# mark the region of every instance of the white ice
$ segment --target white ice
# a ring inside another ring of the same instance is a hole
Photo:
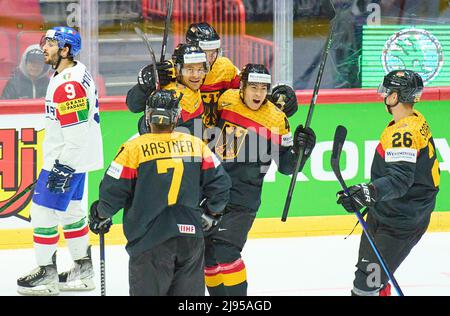
[[[348,296],[352,285],[360,236],[351,236],[344,240],[344,236],[262,239],[249,239],[244,249],[243,256],[247,269],[249,287],[248,294],[252,296]],[[405,295],[424,296],[433,296],[450,295],[450,233],[426,233],[397,271],[395,276]],[[0,296],[18,295],[16,291],[16,282],[17,278],[35,268],[34,253],[32,249],[19,249],[15,250],[0,250]],[[123,245],[106,247],[106,295],[123,296],[128,295],[128,256]],[[92,253],[95,266],[97,289],[89,292],[61,292],[61,295],[100,295],[99,262],[99,246],[93,246]],[[58,248],[58,271],[63,271],[70,268],[72,263],[67,248]],[[391,294],[396,295],[393,288]]]

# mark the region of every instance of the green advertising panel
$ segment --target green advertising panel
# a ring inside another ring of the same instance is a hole
[[[450,64],[443,58],[450,53],[450,26],[446,25],[419,25],[415,26],[399,25],[363,25],[362,48],[362,58],[361,62],[362,76],[362,88],[369,88],[378,87],[385,74],[393,70],[400,69],[409,69],[417,72],[422,76],[425,86],[450,86]]]
[[[342,173],[348,185],[369,181],[370,175],[370,167],[376,145],[381,133],[391,117],[385,110],[383,103],[371,103],[353,104],[334,104],[318,105],[315,109],[312,124],[317,136],[317,144],[311,157],[299,178],[294,192],[289,217],[310,216],[345,215],[345,211],[335,203],[335,194],[340,188],[338,183],[335,179],[330,166],[331,149],[334,132],[337,125],[344,125],[348,130],[347,141],[341,157],[341,167]],[[443,113],[450,113],[450,101],[431,101],[417,104],[416,108],[424,115],[429,122],[436,145],[441,171],[441,184],[436,207],[436,211],[450,211],[450,150],[448,141],[450,137],[450,131],[443,117]],[[101,120],[104,142],[105,169],[117,153],[120,145],[136,133],[139,115],[125,111],[101,112]],[[291,178],[270,170],[266,177],[263,189],[262,205],[257,215],[261,218],[272,218],[281,217],[285,199]],[[98,187],[105,170],[91,173],[89,177],[89,203],[98,198]],[[301,106],[296,115],[290,119],[292,129],[305,120],[308,110],[308,106]],[[121,215],[115,216],[115,222],[121,222]]]

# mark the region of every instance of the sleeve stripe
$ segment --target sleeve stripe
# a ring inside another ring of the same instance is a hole
[[[208,157],[207,157],[202,160],[202,170],[205,170],[215,168],[215,166],[214,162],[212,158],[212,156]]]
[[[65,122],[64,125],[60,120],[60,124],[62,128],[70,127],[73,126],[85,123],[88,120],[83,120],[85,121],[75,121],[72,123]]]
[[[211,156],[205,157],[202,161],[202,170],[212,169],[213,168],[217,168],[220,164],[220,162],[218,158],[213,154],[209,155]]]
[[[380,142],[377,147],[376,150],[379,155],[384,159],[385,157],[385,152],[382,146],[382,143]]]
[[[215,83],[211,84],[203,84],[201,87],[201,92],[211,92],[225,89],[229,89],[231,85],[231,82],[229,81],[223,81]]]
[[[135,169],[128,167],[124,166],[122,171],[121,174],[120,178],[123,179],[133,179],[137,178],[137,169]]]
[[[183,122],[186,122],[202,115],[204,111],[203,103],[201,102],[200,101],[200,105],[197,110],[192,113],[190,113],[187,111],[183,109],[182,109],[181,113],[181,117]]]
[[[240,86],[240,79],[239,75],[236,75],[234,79],[231,81],[230,86],[231,89],[238,89]]]

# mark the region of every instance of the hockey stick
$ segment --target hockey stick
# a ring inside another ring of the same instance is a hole
[[[345,140],[347,132],[346,127],[339,125],[336,129],[334,137],[332,153],[331,160],[331,167],[343,190],[345,195],[348,196],[349,192],[348,188],[345,183],[340,171],[340,157]],[[355,213],[373,250],[379,261],[383,269],[391,281],[399,296],[404,296],[402,291],[395,278],[387,266],[385,261],[381,253],[375,243],[374,240],[369,231],[366,223],[363,217],[359,211],[355,211]]]
[[[100,256],[100,272],[101,292],[101,296],[106,296],[106,291],[105,272],[105,250],[104,233],[100,231],[99,236]]]
[[[164,61],[165,57],[166,50],[168,37],[169,30],[172,13],[173,5],[173,0],[167,0],[166,2],[167,12],[165,22],[163,38],[161,52],[160,60],[161,64]]]
[[[159,89],[160,85],[159,84],[159,79],[157,71],[156,63],[156,59],[154,51],[147,36],[146,35],[139,27],[135,27],[134,29],[137,35],[142,39],[148,50],[152,61],[154,75],[156,87],[156,89]]]
[[[331,1],[329,4],[332,11],[333,11],[330,17],[331,21],[330,30],[326,42],[325,49],[323,50],[321,64],[320,62],[318,73],[315,84],[307,116],[306,122],[304,126],[306,129],[310,126],[315,105],[326,62],[331,47],[334,30],[334,23],[333,21],[335,12]],[[296,183],[297,177],[304,154],[304,148],[300,148],[299,154],[296,162],[294,172],[293,172],[283,211],[281,221],[285,222],[287,218],[292,198],[293,193]]]
[[[37,180],[36,180],[28,186],[19,193],[15,195],[6,203],[0,208],[0,213],[4,212],[7,209],[13,204],[25,195],[25,194],[34,189],[36,184]]]

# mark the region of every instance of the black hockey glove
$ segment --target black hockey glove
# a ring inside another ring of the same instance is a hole
[[[153,69],[153,63],[144,67],[139,71],[138,78],[138,83],[142,90],[147,93],[156,90],[156,80],[155,75]],[[157,61],[156,66],[158,74],[159,83],[161,86],[165,86],[176,79],[174,67],[172,61],[165,61],[161,63]]]
[[[75,171],[76,170],[66,165],[60,164],[58,159],[54,164],[52,169],[49,174],[46,186],[50,191],[57,194],[67,192],[70,188],[70,181]]]
[[[92,203],[92,204],[90,208],[89,219],[88,218],[89,226],[90,230],[94,233],[97,234],[101,233],[105,234],[109,232],[110,228],[112,225],[112,219],[110,218],[101,218],[98,214],[98,205],[99,201],[97,200]]]
[[[154,75],[153,69],[153,65],[147,65],[140,70],[138,76],[138,82],[139,86],[145,93],[149,93],[155,90],[156,90],[156,79]]]
[[[294,90],[290,87],[286,85],[279,85],[273,88],[272,93],[269,99],[273,103],[286,114],[287,117],[290,117],[296,113],[298,109],[298,103],[296,95]]]
[[[360,184],[351,186],[349,189],[349,197],[342,190],[337,192],[338,199],[336,204],[342,204],[346,211],[351,213],[356,212],[360,210],[365,207],[373,206],[376,201],[376,192],[375,187],[371,184],[362,183]]]
[[[299,155],[300,148],[304,148],[304,157],[309,158],[314,147],[315,147],[316,141],[316,136],[313,130],[309,127],[305,129],[302,125],[299,125],[296,129],[294,134],[293,145],[294,152]]]

